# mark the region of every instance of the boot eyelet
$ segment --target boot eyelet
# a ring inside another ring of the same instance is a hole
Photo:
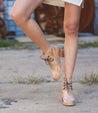
[[[47,57],[50,58],[50,56]]]

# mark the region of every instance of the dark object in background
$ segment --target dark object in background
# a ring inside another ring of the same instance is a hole
[[[7,34],[7,26],[4,19],[1,17],[0,18],[0,38],[5,39]]]
[[[56,7],[49,5],[42,4],[40,5],[39,6],[35,11],[35,18],[38,23],[45,34],[54,34],[60,36],[64,35],[63,26],[62,28],[63,23],[64,13],[64,9],[60,7]]]
[[[95,11],[94,24],[94,34],[97,35],[98,35],[98,0],[94,0],[95,4]]]
[[[4,19],[4,11],[5,11],[4,7],[3,0],[0,0],[0,38],[5,39],[7,34],[7,26]]]
[[[41,4],[35,11],[35,18],[41,28],[45,34],[54,34],[58,36],[64,36],[63,24],[64,14],[64,8],[60,7],[53,6],[44,4]],[[83,0],[85,1],[84,4],[84,8],[82,10],[81,14],[80,25],[79,32],[85,31],[86,32],[92,32],[93,34],[93,24],[91,24],[94,18],[94,0]]]
[[[84,8],[82,8],[81,16],[80,21],[80,26],[79,31],[82,32],[89,32],[94,33],[94,27],[93,29],[94,25],[93,26],[94,19],[95,7],[94,0],[84,0]]]

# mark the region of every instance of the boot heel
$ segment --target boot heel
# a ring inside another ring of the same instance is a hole
[[[61,58],[62,57],[64,57],[64,50],[60,48],[59,49]]]

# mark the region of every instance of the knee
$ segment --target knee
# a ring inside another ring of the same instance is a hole
[[[65,35],[67,35],[72,37],[76,37],[77,34],[78,36],[78,32],[79,24],[76,22],[67,22],[69,23],[64,23],[64,27]]]
[[[16,10],[15,8],[15,10],[13,9],[11,13],[11,19],[12,17],[13,21],[16,21],[14,22],[18,25],[24,24],[28,19],[29,18],[28,15],[24,14],[24,12]]]

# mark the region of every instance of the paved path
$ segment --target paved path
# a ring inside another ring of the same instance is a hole
[[[18,77],[27,78],[25,77],[31,76],[40,78],[41,77],[48,78],[46,79],[52,80],[51,74],[51,70],[48,64],[47,66],[44,61],[41,58],[40,60],[40,55],[42,54],[41,50],[37,49],[38,50],[6,50],[0,51],[0,82],[10,82],[14,80]],[[85,49],[80,49],[78,50],[78,54],[76,62],[75,70],[74,71],[73,78],[74,80],[78,80],[82,77],[80,76],[85,76],[85,72],[86,74],[87,72],[88,76],[93,72],[94,73],[98,73],[98,48],[87,48]],[[64,58],[61,58],[61,60],[64,66]],[[64,78],[64,74],[63,72],[63,76]]]
[[[16,84],[0,84],[0,113],[98,113],[98,86],[96,85],[89,86],[85,85],[82,85],[78,83],[74,83],[73,85],[74,89],[73,92],[75,96],[76,100],[76,106],[72,107],[67,107],[62,105],[61,96],[61,82],[51,82],[49,83],[44,83],[37,85]]]
[[[74,94],[76,99],[76,106],[74,107],[66,107],[62,105],[61,98],[61,82],[62,78],[57,82],[53,82],[51,75],[51,71],[48,65],[45,64],[43,60],[41,60],[39,56],[42,54],[41,50],[0,50],[0,113],[98,113],[98,85],[86,86],[88,85],[81,85],[81,84],[77,82],[73,83],[74,90]],[[87,73],[89,77],[89,75],[93,72],[98,74],[98,48],[87,48],[85,49],[79,49],[74,73],[73,76],[73,81],[79,81],[79,79]],[[48,83],[43,83],[35,85],[36,84],[17,84],[15,83],[17,78],[20,77],[23,79],[27,78],[30,76],[39,78],[43,76],[46,80],[47,79],[52,81]],[[64,66],[64,58],[60,58],[63,64]],[[63,72],[63,76],[64,78],[64,74]],[[14,82],[12,83],[9,82]]]

